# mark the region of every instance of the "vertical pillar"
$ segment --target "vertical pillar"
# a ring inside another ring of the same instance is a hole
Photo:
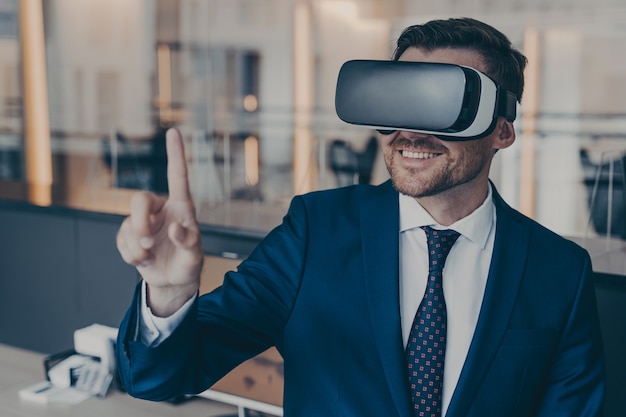
[[[531,218],[535,216],[536,204],[536,140],[537,120],[540,104],[540,95],[541,45],[539,30],[531,27],[524,32],[524,52],[528,60],[528,64],[525,73],[524,104],[523,108],[520,165],[520,188],[519,205],[520,211]]]
[[[313,190],[316,169],[312,161],[313,149],[313,137],[311,129],[312,113],[314,102],[314,55],[312,43],[312,20],[310,4],[306,1],[299,1],[294,6],[293,31],[294,29],[293,48],[294,116],[294,193],[299,194]]]
[[[29,200],[37,205],[49,205],[51,201],[52,169],[52,158],[50,140],[45,49],[45,40],[43,20],[42,0],[20,0],[19,15],[23,89],[23,102],[25,165],[25,171],[26,181],[29,186]]]
[[[173,118],[172,117],[172,79],[171,56],[170,46],[166,44],[162,44],[158,46],[157,53],[158,90],[157,105],[159,109],[159,121],[161,126],[165,126],[172,122]]]

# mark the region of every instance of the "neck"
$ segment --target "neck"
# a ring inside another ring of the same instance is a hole
[[[415,198],[416,200],[430,215],[436,222],[443,226],[448,226],[465,217],[470,214],[482,205],[488,193],[488,182],[486,181],[479,185],[471,187],[458,186],[433,196]]]

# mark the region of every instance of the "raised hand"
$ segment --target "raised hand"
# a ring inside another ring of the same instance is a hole
[[[148,302],[154,315],[165,317],[172,314],[197,292],[199,287],[202,264],[204,258],[196,215],[189,189],[186,163],[181,135],[176,129],[168,129],[166,137],[168,163],[167,171],[169,194],[168,198],[145,192],[136,193],[131,199],[131,214],[123,221],[117,236],[117,247],[124,261],[135,266],[148,285]]]

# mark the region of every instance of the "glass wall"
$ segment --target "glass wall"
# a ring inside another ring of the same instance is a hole
[[[474,1],[296,0],[45,0],[44,10],[49,112],[55,183],[67,189],[66,199],[79,198],[85,188],[149,189],[166,193],[163,130],[176,125],[185,135],[193,196],[206,208],[238,203],[261,207],[283,206],[294,194],[357,182],[381,183],[388,177],[371,131],[344,125],[334,113],[334,88],[340,64],[350,59],[389,59],[398,33],[408,25],[442,17],[470,15],[500,28],[529,58],[526,92],[516,125],[519,137],[514,147],[498,154],[491,178],[510,204],[560,233],[568,235],[600,234],[626,237],[623,180],[626,122],[626,7],[616,0]],[[0,0],[0,177],[17,179],[22,171],[20,158],[10,159],[22,148],[19,43],[17,39],[17,0]]]

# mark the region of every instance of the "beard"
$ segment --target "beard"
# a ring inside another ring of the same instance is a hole
[[[411,169],[401,173],[392,166],[389,170],[393,185],[396,190],[401,193],[414,198],[428,197],[439,194],[461,184],[453,179],[453,175],[447,170],[442,170],[436,173],[432,176],[428,178],[422,179],[419,170]]]
[[[429,197],[443,193],[474,180],[486,169],[488,170],[493,153],[483,145],[483,141],[478,141],[470,145],[464,152],[457,154],[453,159],[446,153],[437,157],[442,159],[437,165],[426,170],[402,167],[397,158],[401,158],[400,154],[391,148],[385,150],[384,159],[394,187],[398,192],[414,198]]]

